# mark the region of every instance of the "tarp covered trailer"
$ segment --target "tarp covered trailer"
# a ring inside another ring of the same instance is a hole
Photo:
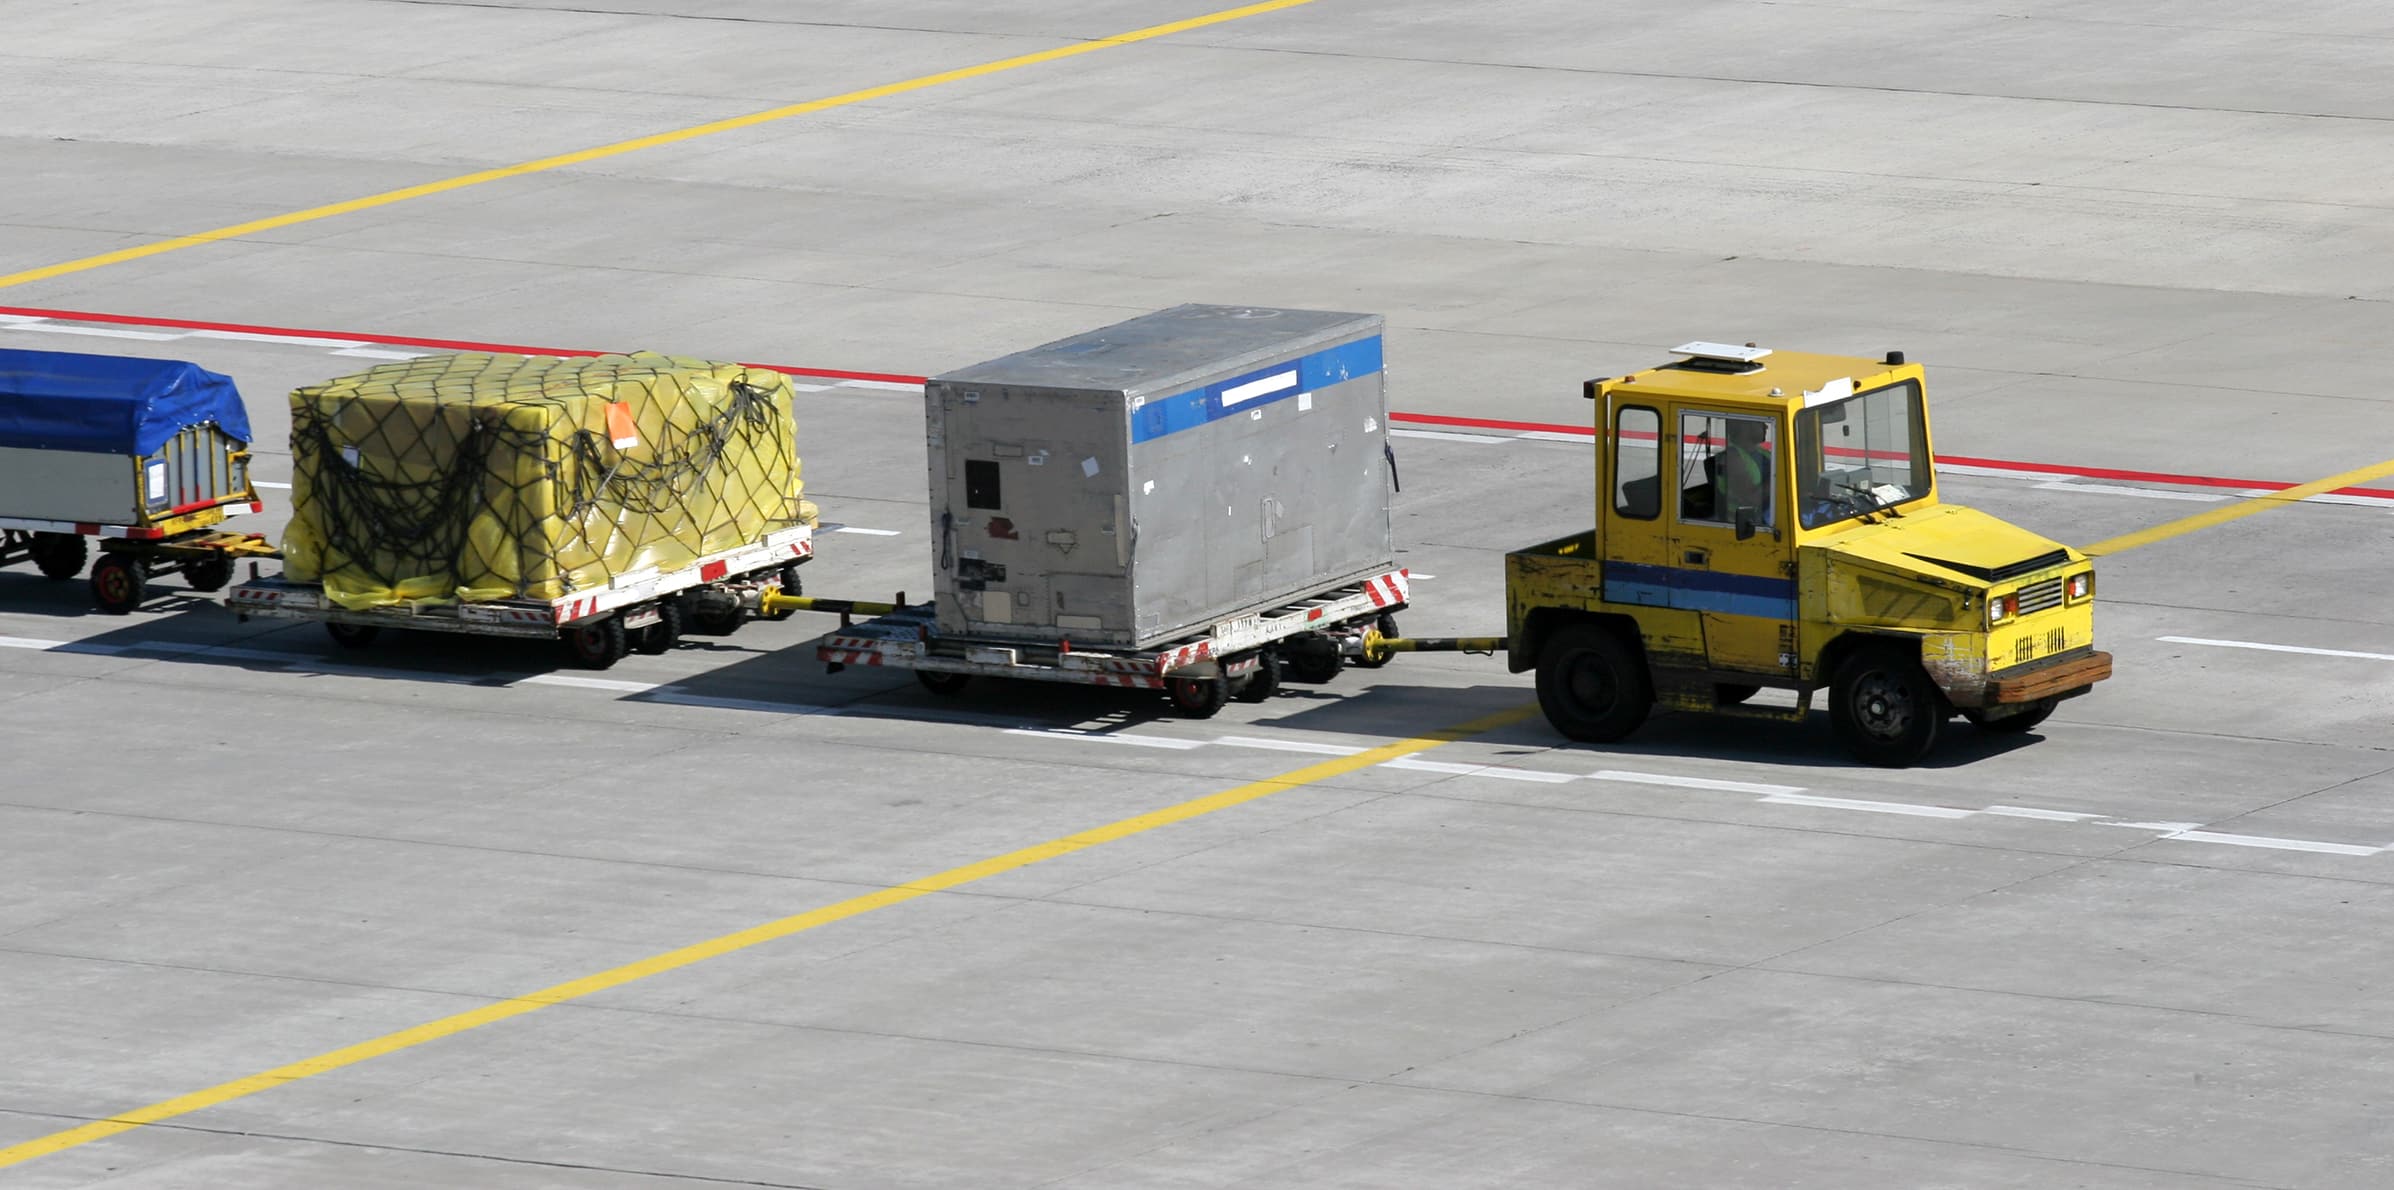
[[[0,566],[30,560],[48,577],[64,580],[83,572],[90,538],[101,538],[101,554],[90,581],[101,609],[122,615],[143,601],[150,576],[179,572],[195,590],[213,591],[231,581],[236,557],[272,555],[262,536],[215,530],[228,517],[262,510],[249,470],[251,432],[245,408],[233,380],[188,362],[0,348]]]

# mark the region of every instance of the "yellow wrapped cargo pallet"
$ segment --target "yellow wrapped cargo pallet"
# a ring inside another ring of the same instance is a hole
[[[471,353],[396,362],[292,392],[293,514],[282,546],[289,578],[322,582],[328,598],[350,609],[521,598],[551,600],[648,569],[670,572],[794,525],[816,523],[816,509],[803,499],[789,379],[773,371],[645,352],[583,359]]]

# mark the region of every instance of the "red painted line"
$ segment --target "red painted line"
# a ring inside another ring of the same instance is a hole
[[[1939,453],[1939,463],[2012,470],[2071,477],[2216,488],[2279,491],[2300,486],[2296,483],[2123,469],[1991,459]],[[1592,439],[1596,433],[1591,427],[1397,412],[1390,414],[1390,421],[1452,427],[1568,434]],[[2394,498],[2394,489],[2342,488],[2332,494]]]
[[[575,357],[607,355],[609,351],[503,344],[477,341],[398,336],[331,330],[308,329],[26,307],[0,306],[0,314],[80,322],[228,332],[276,337],[352,340],[360,343],[431,348],[436,350]],[[794,375],[911,384],[923,383],[922,377],[870,372],[791,367],[742,361],[742,366],[762,368]]]
[[[338,339],[385,345],[422,347],[440,350],[587,357],[609,353],[604,351],[283,327],[28,307],[0,306],[0,314],[92,323],[232,332],[277,337]],[[2147,471],[1940,455],[1938,460],[1956,465],[2005,469],[2069,477],[2213,488],[2281,491],[2300,485],[2292,482],[2242,479]],[[1588,426],[1392,411],[1390,422],[1469,429],[1566,434],[1593,439],[1595,430]],[[791,375],[916,385],[925,382],[925,376],[803,367],[742,361],[742,366],[768,369]],[[2337,489],[2333,494],[2394,499],[2394,489],[2355,488]]]

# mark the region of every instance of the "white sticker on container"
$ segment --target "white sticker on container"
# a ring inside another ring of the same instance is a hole
[[[1081,462],[1080,467],[1085,477],[1094,477],[1100,472],[1100,463],[1093,457],[1086,457]]]
[[[1299,393],[1297,400],[1297,405],[1300,412],[1309,411],[1312,407],[1314,395],[1309,392]]]
[[[1366,433],[1374,433],[1378,431],[1380,427],[1376,417],[1367,417],[1367,420],[1365,429]]]
[[[147,487],[147,499],[151,501],[162,501],[166,496],[167,467],[163,461],[155,461],[148,464],[146,471]]]
[[[1260,409],[1250,410],[1250,417],[1251,421],[1260,421],[1264,412]]]
[[[1151,480],[1144,482],[1142,489],[1142,494],[1152,494],[1155,488],[1155,481]]]
[[[1046,462],[1047,456],[1044,451],[1034,451],[1026,457],[1026,463],[1031,466],[1042,466]]]

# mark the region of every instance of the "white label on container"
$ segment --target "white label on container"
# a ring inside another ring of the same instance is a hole
[[[1151,480],[1144,482],[1142,489],[1142,494],[1152,494],[1155,488],[1155,481]]]
[[[152,501],[164,500],[166,493],[166,465],[162,460],[148,463],[146,470],[147,490],[147,498]]]
[[[1100,472],[1100,464],[1093,456],[1082,459],[1080,466],[1085,477],[1094,477]]]
[[[1225,408],[1256,398],[1283,391],[1297,386],[1299,379],[1297,372],[1294,368],[1226,389],[1221,393],[1220,404]]]
[[[1297,400],[1299,411],[1309,411],[1312,407],[1312,396],[1310,392],[1300,393]]]
[[[1367,420],[1365,429],[1366,433],[1374,433],[1378,431],[1380,427],[1376,417],[1367,417]]]
[[[1047,458],[1045,451],[1036,451],[1026,456],[1026,463],[1031,466],[1043,466]]]

